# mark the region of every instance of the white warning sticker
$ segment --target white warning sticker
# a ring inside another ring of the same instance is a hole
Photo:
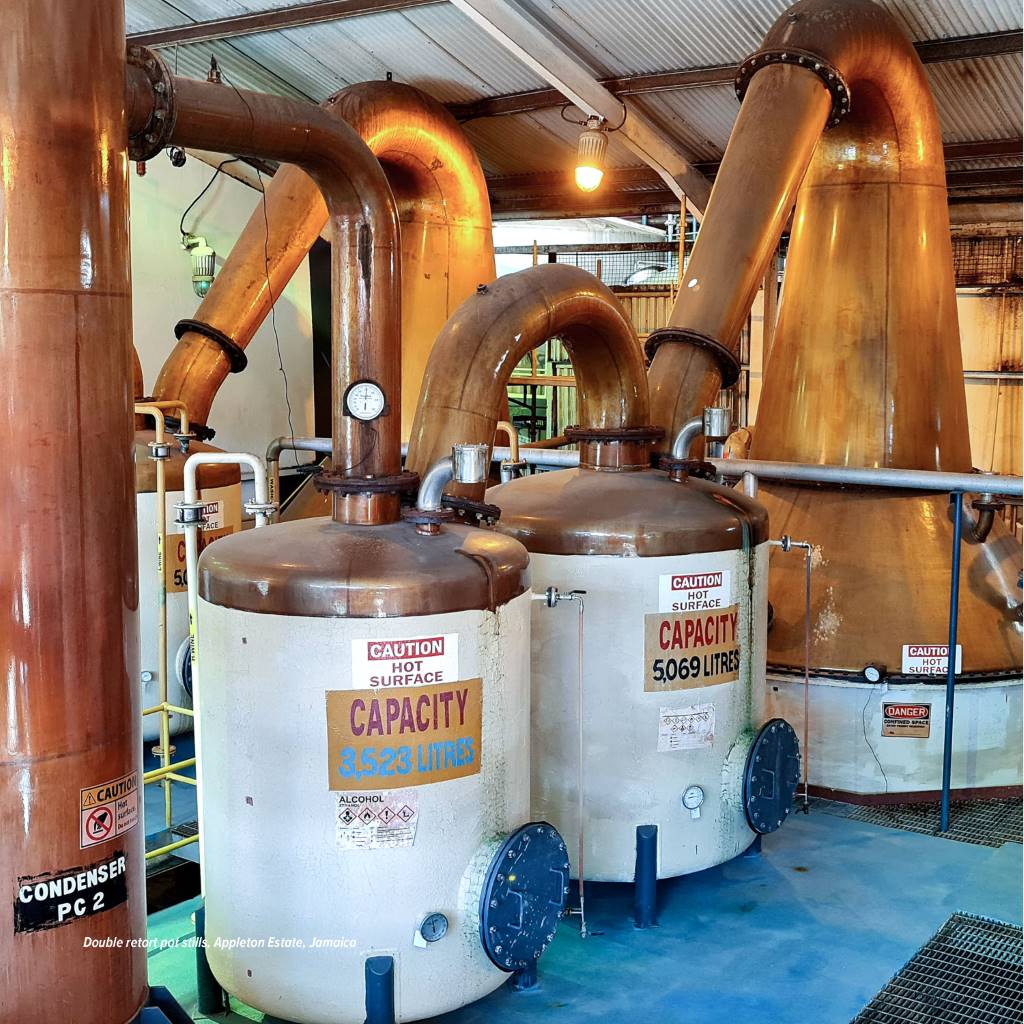
[[[138,775],[134,772],[110,782],[80,790],[80,848],[85,849],[113,839],[131,830],[138,823]]]
[[[723,607],[730,603],[731,591],[731,571],[726,569],[713,571],[678,574],[662,574],[659,578],[659,612],[677,612],[696,611]]]
[[[945,675],[948,670],[948,645],[903,645],[902,650],[902,673],[912,675]],[[962,672],[962,646],[958,644],[955,649],[955,674]]]
[[[200,528],[203,532],[218,530],[223,530],[225,526],[225,501],[220,499],[205,502],[203,509],[204,518]],[[184,533],[184,524],[174,523],[174,533]]]
[[[339,792],[337,806],[337,841],[340,848],[345,850],[411,847],[414,843],[418,819],[418,792],[406,789],[401,791],[355,792]]]
[[[358,639],[352,641],[352,676],[354,688],[412,687],[459,681],[458,633],[397,639]]]
[[[661,708],[659,718],[658,752],[692,749],[710,748],[714,743],[715,711],[714,704],[705,703],[678,708]]]

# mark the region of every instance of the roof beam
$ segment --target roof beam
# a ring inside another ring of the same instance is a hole
[[[450,0],[453,4],[534,72],[547,80],[566,99],[587,114],[601,116],[611,126],[621,125],[619,133],[624,142],[656,171],[679,201],[685,196],[687,205],[699,216],[705,208],[710,194],[710,183],[692,166],[686,153],[643,113],[619,99],[601,84],[589,68],[564,46],[562,42],[527,12],[503,0]]]
[[[573,186],[569,172],[529,172],[520,174],[489,177],[486,182],[492,195],[504,198],[549,197],[561,196]],[[1013,156],[1020,158],[1024,152],[1024,140],[1014,138],[949,144],[943,148],[946,162],[968,159],[984,159],[992,157]],[[647,167],[608,168],[603,185],[614,192],[631,192],[639,202],[650,192],[660,190],[663,186],[660,177]],[[947,171],[947,180],[950,188],[986,184],[1012,184],[1020,179],[1021,169],[1018,165],[1012,167],[953,170]],[[714,178],[719,166],[718,162],[696,163],[694,167],[710,178]]]
[[[638,95],[713,85],[733,84],[736,65],[730,64],[604,79],[599,83],[615,96]],[[1020,53],[1024,42],[1024,34],[1018,30],[947,39],[924,41],[914,44],[923,63],[938,63]],[[556,89],[544,89],[504,95],[467,103],[448,105],[455,118],[462,121],[485,117],[527,112],[561,106],[566,98]]]
[[[133,33],[127,37],[129,43],[155,48],[188,43],[198,43],[306,26],[368,14],[407,9],[442,2],[442,0],[314,0],[309,2],[222,18]]]

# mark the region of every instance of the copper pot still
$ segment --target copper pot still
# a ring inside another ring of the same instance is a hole
[[[652,419],[671,436],[735,377],[739,330],[795,202],[785,283],[750,451],[751,459],[966,472],[971,466],[941,135],[934,102],[920,59],[892,17],[872,0],[802,0],[782,14],[756,51],[737,69],[736,88],[742,103],[670,321],[650,338]],[[757,494],[770,513],[773,536],[788,533],[815,546],[812,668],[859,675],[869,662],[899,671],[903,644],[946,644],[951,528],[945,495],[766,484]],[[959,611],[964,674],[1016,678],[1021,670],[1019,549],[997,518],[985,543],[965,546]],[[804,662],[803,570],[797,559],[774,552],[769,595],[777,616],[769,638],[768,663],[784,671],[802,670]]]

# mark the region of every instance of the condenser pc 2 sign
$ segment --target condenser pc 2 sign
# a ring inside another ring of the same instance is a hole
[[[721,608],[729,603],[731,594],[731,570],[714,570],[703,572],[664,574],[659,576],[659,603],[658,608],[660,612],[682,612]]]
[[[740,656],[738,633],[738,605],[732,605],[724,608],[698,612],[649,614],[645,616],[645,654],[644,691],[651,692],[696,688],[735,680],[739,678]]]
[[[930,734],[931,714],[931,703],[916,703],[882,702],[882,736],[895,737],[928,738]]]
[[[948,671],[948,645],[919,645],[904,645],[902,649],[902,673],[909,675],[946,675]],[[955,658],[954,673],[959,674],[962,670],[962,646],[958,644],[955,649]]]
[[[381,691],[369,688],[332,691],[326,693],[329,788],[338,791],[395,789],[424,785],[478,774],[480,770],[482,713],[482,679],[472,679]]]
[[[14,907],[14,933],[35,932],[67,925],[74,921],[102,913],[126,902],[127,896],[126,855],[121,850],[107,858],[91,865],[18,878]]]

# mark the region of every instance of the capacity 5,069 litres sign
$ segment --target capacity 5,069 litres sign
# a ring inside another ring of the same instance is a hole
[[[693,612],[649,614],[645,616],[645,657],[644,690],[650,692],[695,688],[735,680],[739,677],[740,657],[738,634],[738,605]]]

